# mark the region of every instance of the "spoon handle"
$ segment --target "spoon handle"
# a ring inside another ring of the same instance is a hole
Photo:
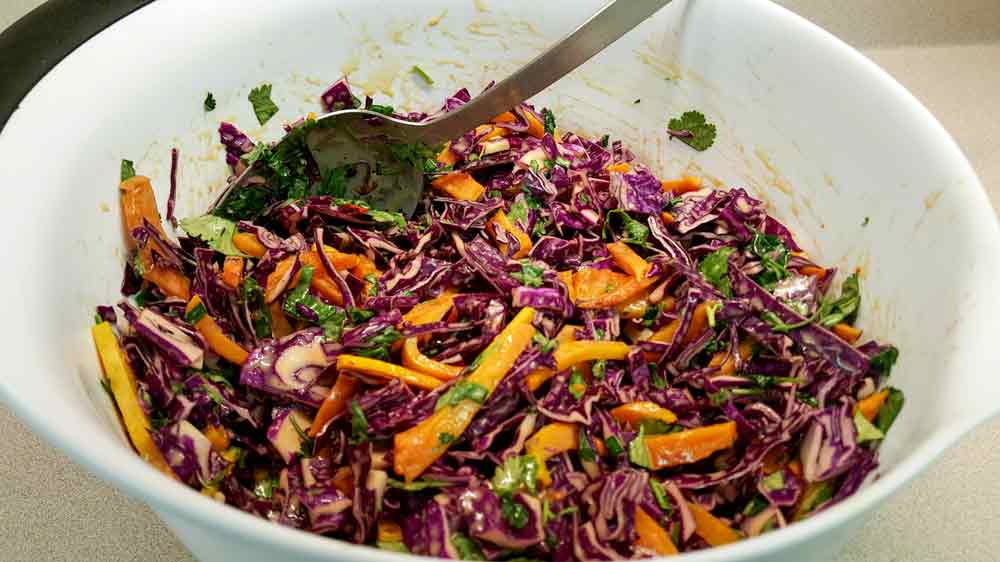
[[[525,66],[473,99],[456,111],[425,125],[421,135],[423,141],[433,145],[458,137],[466,132],[504,112],[541,91],[584,63],[655,13],[672,0],[614,0],[602,8],[579,27]]]

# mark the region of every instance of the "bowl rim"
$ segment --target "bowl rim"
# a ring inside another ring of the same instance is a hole
[[[394,560],[417,560],[417,555],[395,553],[335,539],[280,525],[213,500],[185,486],[163,485],[171,480],[157,471],[126,447],[93,446],[77,440],[69,429],[19,400],[6,384],[0,382],[0,398],[15,414],[38,434],[90,471],[151,506],[156,512],[189,520],[194,523],[310,557],[352,559],[362,562],[386,562]],[[774,532],[729,545],[684,554],[684,559],[693,562],[720,562],[737,558],[763,557],[794,546],[860,517],[884,501],[925,469],[949,447],[971,430],[1000,412],[996,411],[976,417],[969,417],[939,428],[910,453],[885,476],[869,484],[841,503],[812,517]],[[868,58],[828,32],[784,7],[766,0],[743,0],[754,9],[780,20],[783,25],[796,26],[814,35],[845,60],[863,69],[882,88],[886,90],[916,119],[939,138],[954,167],[973,180],[965,189],[979,203],[991,209],[989,200],[977,175],[957,144],[940,123],[910,92]],[[997,215],[991,212],[993,231],[1000,231]],[[70,49],[52,63],[52,68],[72,53]],[[0,136],[5,132],[7,123],[1,120]],[[26,93],[38,85],[33,83]]]

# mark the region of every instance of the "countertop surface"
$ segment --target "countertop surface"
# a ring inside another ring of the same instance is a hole
[[[784,4],[854,45],[890,73],[922,101],[954,137],[970,159],[992,199],[995,208],[1000,208],[1000,119],[996,118],[1000,87],[1000,4],[995,0],[952,0],[948,2],[845,0],[781,0]],[[191,556],[148,508],[87,473],[38,438],[0,406],[0,441],[7,444],[9,454],[0,455],[0,479],[7,491],[0,505],[0,559],[16,562],[146,561],[191,561]],[[880,510],[834,562],[925,562],[951,560],[982,562],[997,561],[1000,544],[1000,488],[995,483],[1000,467],[1000,419],[976,429]],[[41,0],[0,0],[0,30],[39,4]]]

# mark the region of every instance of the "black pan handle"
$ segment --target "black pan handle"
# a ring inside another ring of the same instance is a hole
[[[49,0],[20,19],[0,34],[0,132],[24,97],[49,71],[80,45],[113,23],[154,0]]]

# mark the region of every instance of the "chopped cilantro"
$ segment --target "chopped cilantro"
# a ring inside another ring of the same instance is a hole
[[[889,377],[894,366],[898,358],[898,349],[893,346],[888,346],[874,356],[870,362],[871,368],[880,374],[885,377]]]
[[[730,256],[735,250],[730,247],[723,247],[705,256],[699,266],[699,270],[706,280],[725,296],[730,297],[732,296],[731,282],[728,274],[728,260]]]
[[[817,312],[818,321],[821,325],[829,327],[842,322],[852,323],[856,319],[861,300],[859,279],[856,272],[843,281],[841,289],[841,295],[838,299],[832,300],[824,298]]]
[[[451,535],[450,540],[462,560],[482,561],[486,559],[478,545],[469,537],[461,533],[456,532]]]
[[[788,277],[789,273],[786,268],[789,255],[789,250],[777,236],[768,235],[755,231],[749,245],[750,252],[760,258],[763,269],[753,280],[769,291],[773,290],[777,282]]]
[[[604,134],[601,138],[598,143],[602,148],[607,148],[609,144],[610,136],[609,134]]]
[[[435,410],[439,410],[445,407],[453,406],[457,405],[466,400],[469,400],[478,404],[484,403],[489,394],[488,389],[477,383],[466,380],[461,380],[453,386],[440,397],[436,403]]]
[[[225,199],[211,214],[233,220],[251,220],[260,215],[269,202],[269,190],[254,186],[246,186],[233,190]]]
[[[716,137],[716,125],[707,122],[705,116],[697,111],[687,111],[678,118],[671,119],[668,124],[667,131],[671,138],[676,138],[698,151],[703,151],[712,146]]]
[[[548,134],[555,134],[556,122],[555,117],[552,111],[548,108],[544,108],[541,112],[543,118],[544,128],[544,132]]]
[[[298,424],[295,419],[294,413],[290,413],[288,419],[292,425],[300,440],[300,456],[304,458],[311,457],[315,444],[315,440],[308,435]]]
[[[353,352],[360,356],[373,358],[387,361],[390,359],[389,350],[393,343],[402,338],[402,334],[395,329],[394,327],[390,326],[378,334],[366,340],[366,347],[354,349]]]
[[[812,318],[807,318],[799,322],[789,324],[780,319],[777,314],[771,311],[765,311],[761,314],[761,318],[770,325],[773,331],[779,333],[787,333],[793,330],[804,327],[812,323]]]
[[[252,89],[248,95],[248,99],[252,105],[255,114],[260,125],[264,125],[278,112],[279,108],[271,99],[272,89],[272,84],[262,84],[262,85]]]
[[[270,499],[273,497],[274,491],[280,487],[279,479],[275,476],[269,476],[256,482],[254,489],[254,494],[258,497],[264,499]]]
[[[360,444],[369,441],[368,427],[368,422],[364,413],[356,400],[352,400],[350,407],[351,417],[351,435],[349,440],[351,444]]]
[[[272,336],[271,324],[272,320],[269,308],[264,305],[264,295],[262,289],[253,277],[249,276],[243,280],[241,296],[243,301],[249,304],[248,308],[251,313],[251,319],[253,326],[255,335],[259,338],[268,338]]]
[[[610,455],[617,457],[626,452],[620,440],[615,436],[608,436],[605,440],[605,445]]]
[[[327,337],[334,340],[339,339],[343,329],[343,325],[346,320],[346,314],[342,309],[325,303],[310,294],[309,290],[314,271],[313,266],[305,266],[300,273],[299,282],[286,298],[283,307],[284,312],[295,318],[307,321],[323,327]],[[301,309],[305,309],[310,314],[305,314]]]
[[[539,333],[537,333],[533,336],[532,341],[539,346],[539,351],[544,354],[549,354],[557,348],[558,342],[554,339],[550,339]]]
[[[506,494],[501,496],[501,514],[504,520],[514,529],[521,529],[527,524],[530,516],[527,508],[519,502],[515,501],[511,495]]]
[[[578,430],[579,438],[578,453],[582,461],[589,462],[596,462],[597,456],[595,451],[591,445],[585,430]]]
[[[204,109],[206,112],[210,112],[216,109],[216,101],[212,93],[208,92],[203,104]]]
[[[120,166],[120,180],[124,181],[135,176],[136,172],[133,162],[129,160],[123,159]]]
[[[524,260],[520,263],[522,264],[521,271],[511,273],[510,276],[529,287],[542,287],[543,281],[544,267],[538,266],[533,264],[528,260]]]
[[[184,317],[187,322],[191,324],[196,324],[207,315],[207,310],[202,302],[198,302],[198,304],[190,310],[186,312]]]
[[[389,105],[372,104],[367,110],[387,116],[391,116],[394,112],[394,107]]]
[[[571,395],[578,401],[585,393],[587,388],[587,384],[580,369],[574,368],[571,372],[568,382],[568,389]]]
[[[400,489],[406,491],[420,491],[428,489],[445,488],[455,485],[451,482],[429,478],[421,478],[410,482],[406,482],[390,478],[386,481],[390,488]]]
[[[538,462],[533,455],[525,455],[517,457],[511,457],[507,459],[497,468],[491,481],[494,492],[498,494],[510,494],[523,489],[535,494],[537,488]]]
[[[866,216],[863,221],[861,225],[863,227],[865,227],[869,225],[870,223],[870,217]]]
[[[607,360],[601,359],[593,362],[592,368],[592,373],[593,377],[597,380],[602,380],[606,377],[607,364]]]
[[[452,443],[455,439],[455,437],[452,433],[443,432],[438,434],[438,440],[439,444],[446,445]]]
[[[608,228],[612,226],[612,217],[620,217],[623,233],[622,241],[635,244],[644,245],[648,238],[650,230],[646,225],[639,221],[634,219],[625,211],[621,209],[613,209],[606,214],[603,230],[604,239],[609,239]]]

